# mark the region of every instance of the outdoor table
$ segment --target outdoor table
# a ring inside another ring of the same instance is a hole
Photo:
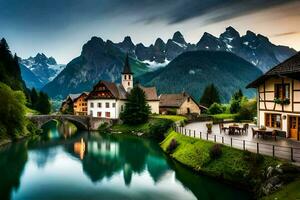
[[[241,133],[242,127],[241,127],[237,125],[230,125],[229,128],[229,134],[235,134],[237,131],[240,135]]]
[[[265,134],[266,135],[271,135],[276,141],[276,130],[278,129],[273,129],[267,128],[265,129],[253,128],[253,137],[257,134],[259,138],[259,135],[262,135],[264,139]]]

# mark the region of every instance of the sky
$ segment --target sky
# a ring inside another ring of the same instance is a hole
[[[275,44],[286,45],[300,51],[300,0],[0,0],[0,37],[5,37],[9,44],[12,52],[16,52],[22,58],[33,56],[40,52],[53,57],[60,63],[65,64],[80,55],[82,46],[93,36],[98,36],[105,40],[109,39],[115,42],[121,42],[125,36],[129,35],[135,44],[142,42],[146,45],[150,45],[159,37],[165,41],[171,38],[175,31],[180,31],[184,36],[187,42],[195,43],[199,41],[204,32],[208,32],[216,36],[223,32],[227,26],[232,26],[243,35],[248,30],[267,36]]]

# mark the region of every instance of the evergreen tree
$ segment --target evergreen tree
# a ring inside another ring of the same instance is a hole
[[[24,92],[26,87],[21,77],[21,72],[19,64],[17,55],[13,56],[12,55],[9,49],[9,47],[5,39],[3,37],[0,42],[0,81],[4,83],[10,87],[14,90],[21,90]]]
[[[230,105],[230,113],[238,113],[241,108],[242,98],[243,100],[243,94],[241,89],[240,89],[234,93],[231,98]]]
[[[49,114],[51,110],[51,105],[49,101],[49,98],[47,94],[43,92],[40,92],[38,98],[35,108],[38,111],[42,114]]]
[[[39,97],[37,91],[36,92],[35,88],[32,88],[30,92],[31,107],[34,108],[36,107]]]
[[[131,90],[131,91],[128,97],[128,102],[126,103],[124,111],[121,113],[120,117],[124,122],[126,124],[139,124],[147,122],[149,117],[150,112],[150,108],[146,101],[146,97],[144,92],[140,87],[136,86]]]
[[[218,89],[216,88],[214,84],[211,84],[207,86],[206,87],[201,98],[200,99],[200,104],[205,105],[203,106],[209,107],[214,103],[220,103],[220,98]]]
[[[243,93],[241,89],[240,89],[234,93],[232,97],[233,100],[237,100],[241,101],[243,97]]]

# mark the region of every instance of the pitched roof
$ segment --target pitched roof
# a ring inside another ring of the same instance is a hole
[[[112,82],[102,80],[98,82],[94,87],[95,88],[98,84],[102,84],[101,83],[105,85],[107,89],[111,92],[114,97],[114,98],[119,99],[127,99],[127,94],[123,86],[122,85],[118,85]]]
[[[126,57],[123,70],[122,74],[133,74],[131,70],[131,68],[129,62],[129,57],[127,53]]]
[[[73,101],[81,95],[83,93],[79,93],[77,94],[69,94],[69,95],[66,99],[70,98],[72,101]]]
[[[81,97],[82,95],[86,95],[87,96],[89,95],[89,92],[82,92],[82,93],[80,93],[79,95],[77,93],[76,96],[74,96],[75,98],[74,97],[72,101],[76,101],[78,98]],[[77,95],[78,95],[78,96]],[[77,96],[77,97],[76,96]]]
[[[246,88],[255,88],[268,78],[273,77],[284,77],[284,76],[300,80],[300,52],[298,52],[298,53],[279,64],[268,71],[263,75],[258,78],[247,86]]]
[[[177,108],[181,106],[188,97],[190,95],[186,95],[185,93],[181,93],[177,94],[161,94],[159,98],[160,100],[160,107],[177,107]]]
[[[151,101],[155,100],[159,100],[158,96],[157,95],[156,87],[144,87],[140,85],[137,85],[145,92],[146,98],[146,100],[153,100]]]

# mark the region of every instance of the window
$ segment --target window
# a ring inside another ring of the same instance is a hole
[[[90,111],[90,116],[93,116],[93,111]]]
[[[116,107],[116,103],[112,103],[112,107],[115,108]]]
[[[94,107],[94,103],[90,103],[90,107],[93,108]]]
[[[109,103],[107,102],[106,104],[106,108],[109,108]]]
[[[190,97],[188,97],[187,101],[190,102]]]
[[[290,98],[290,85],[288,84],[275,84],[275,98],[282,99]]]
[[[128,82],[128,86],[130,86],[130,82]]]
[[[106,118],[110,118],[110,112],[106,112],[105,115]]]
[[[101,108],[102,106],[102,104],[100,103],[98,103],[98,108]]]
[[[127,75],[126,76],[125,74],[124,79],[127,80]]]
[[[128,75],[129,79],[130,81],[131,79],[131,75]]]
[[[97,116],[100,117],[101,117],[101,112],[97,112]]]
[[[268,113],[266,114],[265,115],[265,126],[268,127],[277,128],[281,128],[282,124],[281,119],[281,115],[279,114],[272,114]]]

